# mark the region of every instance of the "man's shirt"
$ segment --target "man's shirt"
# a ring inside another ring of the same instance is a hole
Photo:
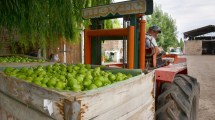
[[[158,46],[156,42],[156,41],[153,36],[146,34],[146,48],[152,48],[156,46]]]

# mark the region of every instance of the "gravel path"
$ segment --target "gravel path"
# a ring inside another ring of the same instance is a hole
[[[200,84],[200,97],[199,110],[199,114],[198,116],[199,120],[215,120],[215,56],[211,56],[207,55],[205,56],[187,56],[188,74],[192,76],[197,78],[197,79]]]

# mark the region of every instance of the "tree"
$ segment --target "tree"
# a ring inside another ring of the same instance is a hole
[[[178,45],[181,49],[183,52],[184,46],[184,41],[182,39],[181,37],[180,42],[178,42]]]
[[[112,0],[0,0],[0,29],[5,29],[9,30],[9,33],[16,33],[18,36],[19,40],[18,40],[20,47],[25,48],[30,46],[34,46],[34,44],[38,44],[41,47],[46,47],[48,40],[51,44],[56,42],[61,38],[66,38],[67,41],[77,41],[79,36],[80,31],[82,26],[89,22],[82,20],[82,14],[81,10],[86,7],[96,6],[99,5],[108,4],[112,2]]]
[[[162,48],[166,51],[168,47],[176,47],[178,42],[177,39],[177,28],[175,24],[175,21],[166,13],[165,13],[162,11],[160,6],[155,5],[154,11],[152,15],[151,16],[147,16],[147,28],[152,25],[158,25],[161,29],[162,32],[161,35],[158,36],[158,42],[157,42],[159,46],[164,47]]]

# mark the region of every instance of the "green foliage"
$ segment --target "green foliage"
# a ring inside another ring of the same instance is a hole
[[[166,51],[168,47],[177,47],[178,40],[177,39],[177,28],[175,24],[175,21],[166,13],[165,13],[162,11],[160,6],[155,5],[154,11],[152,15],[151,16],[147,16],[147,28],[152,25],[158,25],[161,29],[162,33],[160,34],[159,34],[158,38],[158,42],[157,42],[159,46],[164,47],[162,48]]]
[[[184,46],[184,41],[182,39],[181,37],[180,42],[178,42],[178,45],[181,49],[183,52]]]
[[[35,46],[36,43],[43,49],[49,41],[51,45],[52,44],[57,43],[58,39],[64,37],[68,41],[78,41],[79,34],[82,26],[87,24],[88,26],[89,20],[83,21],[81,16],[81,12],[82,8],[94,6],[104,4],[108,4],[113,0],[0,0],[0,17],[1,15],[0,24],[0,28],[4,28],[8,29],[10,33],[17,32],[19,40],[20,47],[26,48],[30,46]]]
[[[112,29],[113,28],[113,24],[111,23],[113,23],[111,19],[109,20],[104,20],[104,28],[107,29]]]
[[[113,28],[121,28],[121,27],[120,23],[118,19],[114,19],[112,25],[113,23]]]
[[[104,20],[104,28],[107,29],[120,28],[121,28],[120,23],[118,19],[107,19],[109,20]]]

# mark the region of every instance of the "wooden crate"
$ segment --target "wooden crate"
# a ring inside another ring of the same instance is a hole
[[[42,88],[36,85],[14,78],[9,77],[0,71],[0,120],[7,120],[7,115],[12,116],[11,118],[23,120],[47,120],[51,119],[64,120],[86,120],[90,119],[97,120],[116,120],[114,119],[123,120],[143,120],[145,119],[150,120],[154,119],[155,104],[154,95],[154,72],[145,75],[143,74],[130,78],[130,79],[97,89],[88,91],[75,93],[70,91],[60,91]],[[53,104],[49,104],[49,110],[44,107],[44,100],[48,100]]]
[[[45,61],[47,62],[28,62],[14,63],[16,62],[8,63],[0,63],[0,70],[4,70],[5,67],[12,67],[17,68],[24,67],[28,67],[33,66],[31,67],[41,65],[43,66],[51,64],[53,64],[56,62],[51,62],[48,60]],[[0,57],[12,56],[16,56],[25,57],[33,59],[38,59],[40,58],[25,55],[19,54],[3,54],[5,55],[0,55]]]

